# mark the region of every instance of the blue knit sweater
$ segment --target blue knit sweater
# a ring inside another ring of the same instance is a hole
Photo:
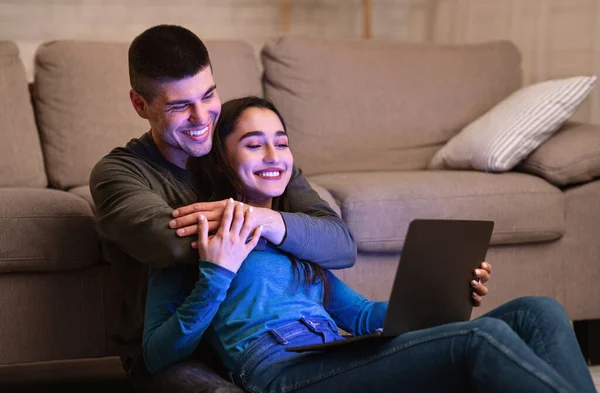
[[[152,373],[156,373],[190,357],[205,333],[211,344],[219,354],[226,368],[230,370],[235,369],[239,357],[252,341],[264,334],[270,329],[279,327],[304,317],[318,317],[330,320],[334,324],[355,335],[370,333],[382,326],[388,302],[373,302],[361,296],[328,272],[331,288],[329,301],[323,306],[323,284],[310,285],[307,289],[303,282],[298,283],[290,259],[276,248],[261,239],[260,243],[249,255],[236,274],[216,264],[201,259],[198,264],[199,278],[195,281],[184,267],[175,267],[151,269],[149,276],[143,339],[143,352],[146,368]]]

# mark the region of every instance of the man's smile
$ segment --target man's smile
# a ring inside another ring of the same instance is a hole
[[[196,142],[202,142],[209,138],[210,133],[208,132],[209,130],[209,125],[207,125],[202,128],[196,129],[190,129],[182,130],[181,133],[185,135],[190,139],[191,139]]]

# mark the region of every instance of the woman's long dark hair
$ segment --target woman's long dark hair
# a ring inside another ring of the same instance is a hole
[[[229,164],[226,157],[225,140],[235,129],[244,111],[250,108],[266,109],[277,115],[283,126],[285,132],[287,129],[283,117],[269,100],[254,96],[248,96],[225,102],[222,106],[221,113],[214,130],[212,149],[206,156],[194,159],[191,168],[200,177],[203,184],[210,185],[213,191],[212,200],[222,200],[230,197],[244,202],[242,182]],[[326,270],[315,263],[296,258],[288,254],[294,270],[297,285],[293,290],[298,290],[302,277],[307,291],[312,284],[322,283],[324,292],[323,302],[327,303],[329,296],[329,282]],[[285,204],[287,186],[283,196],[273,199],[273,207],[281,209]]]

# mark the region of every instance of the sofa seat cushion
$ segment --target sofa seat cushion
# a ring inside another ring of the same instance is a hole
[[[89,186],[90,185],[85,185],[83,186],[79,186],[69,189],[69,193],[76,195],[86,201],[94,213],[95,215],[95,207]]]
[[[563,235],[565,226],[564,218],[565,214],[563,192],[538,177],[517,173],[494,174],[466,171],[399,171],[395,172],[357,172],[311,176],[310,181],[328,189],[341,206],[342,216],[353,232],[360,251],[373,252],[401,252],[409,222],[417,218],[463,219],[494,220],[495,226],[491,243],[496,245],[548,241],[556,239]]]
[[[88,203],[78,196],[62,191],[46,189],[2,188],[0,192],[0,273],[57,271],[84,268],[96,264],[100,259],[100,248],[95,229],[95,223],[92,211]]]

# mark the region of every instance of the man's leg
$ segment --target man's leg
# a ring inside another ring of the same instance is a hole
[[[522,297],[506,303],[483,316],[497,318],[506,322],[527,344],[539,357],[547,362],[553,368],[579,392],[594,391],[594,383],[580,348],[574,331],[563,307],[556,300],[546,297]]]
[[[143,393],[239,393],[243,392],[232,383],[224,379],[209,367],[205,364],[197,360],[191,359],[190,360],[180,363],[171,367],[164,372],[150,377],[142,382],[137,382],[136,392]]]

